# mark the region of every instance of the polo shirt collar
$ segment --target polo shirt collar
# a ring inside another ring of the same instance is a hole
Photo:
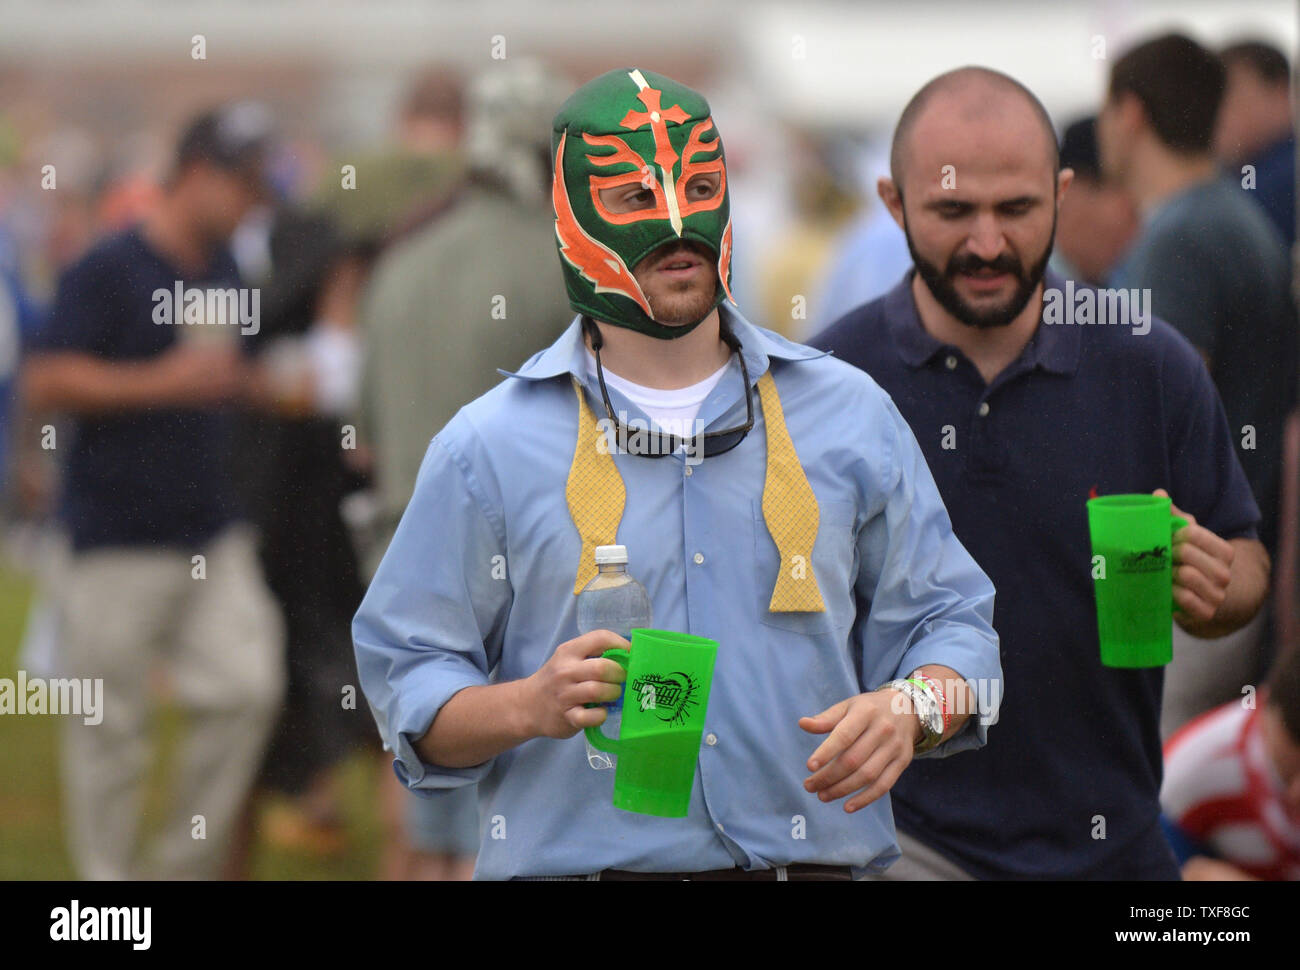
[[[718,310],[727,317],[733,332],[740,341],[744,358],[752,380],[756,380],[769,369],[771,359],[795,361],[813,359],[826,356],[827,352],[796,343],[769,331],[763,330],[750,323],[735,309],[724,304]],[[569,374],[586,383],[588,371],[586,356],[587,351],[582,332],[581,316],[576,316],[564,333],[548,348],[535,355],[515,372],[498,369],[498,373],[506,377],[537,381]]]
[[[912,290],[912,282],[915,272],[913,268],[884,298],[884,311],[896,346],[903,361],[916,369],[925,365],[941,352],[955,350],[952,346],[941,342],[927,332],[921,323]],[[1020,357],[1025,369],[1040,368],[1048,372],[1069,375],[1077,369],[1080,346],[1079,326],[1046,325],[1040,319],[1039,325]],[[1066,280],[1049,269],[1044,275],[1044,288],[1065,291]],[[1082,283],[1074,283],[1075,290],[1087,285]]]

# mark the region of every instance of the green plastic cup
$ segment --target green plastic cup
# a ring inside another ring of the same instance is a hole
[[[586,736],[594,748],[618,755],[612,803],[619,809],[660,817],[679,818],[688,814],[718,642],[689,634],[637,628],[631,631],[631,651],[621,647],[608,650],[602,655],[619,663],[627,672],[619,738],[610,738],[598,727],[585,728]]]
[[[1089,499],[1087,505],[1092,547],[1101,663],[1112,668],[1146,668],[1167,665],[1172,659],[1173,588],[1172,581],[1172,534],[1188,524],[1186,520],[1172,514],[1170,498],[1143,494],[1121,494]]]

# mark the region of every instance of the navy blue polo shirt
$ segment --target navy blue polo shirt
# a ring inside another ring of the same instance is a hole
[[[812,342],[868,372],[890,394],[917,437],[951,517],[955,533],[997,587],[994,625],[1000,637],[1004,680],[1000,717],[985,749],[938,761],[913,761],[891,792],[897,826],[979,878],[1178,878],[1177,866],[1158,825],[1162,763],[1159,723],[1163,670],[1113,670],[1100,664],[1085,500],[1094,494],[1169,492],[1175,503],[1222,537],[1254,537],[1259,513],[1240,467],[1219,398],[1198,354],[1186,340],[1158,318],[1141,336],[1127,325],[1041,325],[1018,359],[988,386],[968,357],[926,334],[917,315],[909,274],[888,294],[847,314]],[[1049,272],[1046,287],[1063,287],[1063,280]]]
[[[78,416],[70,446],[59,440],[57,450],[65,454],[62,510],[75,550],[112,546],[172,546],[190,549],[211,538],[238,515],[233,479],[234,415],[229,409],[152,408],[108,414]],[[187,276],[157,253],[135,228],[100,241],[62,274],[48,320],[33,342],[32,352],[75,351],[116,362],[139,361],[159,356],[181,338],[185,326],[154,323],[154,290],[173,291],[178,279],[186,288],[239,288],[239,273],[228,251],[218,251],[203,274]]]

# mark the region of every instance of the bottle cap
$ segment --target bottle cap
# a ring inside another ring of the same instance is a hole
[[[625,564],[629,561],[626,547],[622,545],[603,545],[596,547],[594,556],[596,565],[611,564]]]

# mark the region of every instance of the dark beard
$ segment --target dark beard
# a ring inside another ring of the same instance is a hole
[[[647,297],[651,307],[651,318],[658,323],[673,326],[694,324],[709,314],[716,304],[719,283],[716,274],[713,283],[706,293],[689,286],[674,288],[658,299]],[[716,266],[718,256],[708,247],[693,240],[682,240],[668,243],[659,247],[636,265],[634,274],[643,268],[656,265],[673,252],[689,251],[707,264]]]
[[[1009,325],[1023,310],[1043,278],[1054,244],[1056,217],[1054,213],[1051,235],[1048,244],[1040,258],[1027,271],[1014,253],[1005,251],[992,261],[986,261],[968,252],[954,256],[943,270],[923,258],[915,248],[904,214],[904,232],[909,251],[917,270],[936,301],[951,315],[964,325],[982,329],[991,329]],[[982,311],[977,310],[964,301],[956,289],[953,280],[957,274],[986,268],[1012,274],[1017,281],[1017,289],[1004,306]]]

